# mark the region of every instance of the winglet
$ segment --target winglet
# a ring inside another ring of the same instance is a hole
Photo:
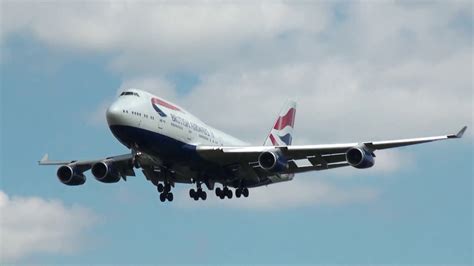
[[[48,154],[47,153],[45,154],[44,155],[40,161],[37,162],[40,164],[47,162],[49,158]]]
[[[448,138],[462,138],[462,137],[465,132],[467,128],[467,126],[464,126],[458,133],[449,135],[448,134]]]
[[[462,138],[462,137],[465,132],[467,128],[467,126],[464,126],[456,135],[457,138]]]

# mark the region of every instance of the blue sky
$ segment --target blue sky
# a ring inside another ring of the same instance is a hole
[[[363,264],[384,263],[407,264],[472,264],[472,181],[473,171],[472,108],[472,2],[459,2],[453,5],[433,2],[412,6],[405,3],[370,5],[356,2],[289,6],[285,4],[247,5],[171,5],[159,6],[143,3],[129,6],[102,4],[42,4],[2,2],[1,69],[1,190],[2,260],[7,262],[52,264],[147,263],[258,263]],[[121,89],[130,86],[146,89],[173,101],[195,113],[210,124],[257,144],[262,141],[280,105],[289,97],[299,98],[294,142],[301,144],[359,141],[452,133],[464,125],[470,126],[464,139],[416,146],[378,154],[375,168],[368,170],[346,169],[298,175],[294,181],[251,191],[250,198],[228,201],[211,200],[195,202],[186,196],[188,186],[178,186],[173,204],[161,204],[155,188],[141,175],[116,184],[102,184],[89,175],[85,186],[67,187],[57,180],[54,167],[38,167],[37,162],[46,151],[52,159],[91,159],[128,152],[112,135],[106,125],[104,111]]]

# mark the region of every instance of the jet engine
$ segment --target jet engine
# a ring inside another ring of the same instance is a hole
[[[267,151],[261,153],[258,158],[259,165],[265,170],[269,172],[279,172],[287,169],[288,167],[288,162],[286,158],[277,151]]]
[[[57,171],[57,176],[60,181],[61,182],[66,185],[73,186],[81,185],[85,183],[86,179],[86,178],[82,172],[74,165],[70,164],[71,165],[64,165],[59,167]]]
[[[105,183],[115,183],[119,181],[120,181],[121,177],[115,166],[112,162],[104,161],[100,162],[98,162],[93,165],[91,169],[91,171],[95,178],[99,181]]]
[[[346,159],[349,164],[354,167],[360,169],[369,168],[373,166],[375,164],[374,157],[373,153],[372,153],[368,151],[363,148],[350,148],[346,153]]]

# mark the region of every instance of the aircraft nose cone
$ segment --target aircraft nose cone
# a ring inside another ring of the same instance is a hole
[[[119,124],[123,114],[121,113],[123,112],[121,108],[117,105],[119,104],[114,103],[107,109],[106,114],[106,118],[109,125]]]

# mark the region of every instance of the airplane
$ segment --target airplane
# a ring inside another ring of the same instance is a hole
[[[418,138],[383,141],[373,141],[354,143],[311,145],[291,145],[296,113],[296,101],[288,100],[284,105],[263,144],[255,146],[240,140],[208,125],[178,105],[145,91],[136,89],[127,89],[122,92],[106,111],[106,119],[112,134],[131,151],[127,154],[94,160],[50,161],[46,153],[39,162],[40,165],[58,165],[57,177],[63,184],[71,186],[83,185],[86,181],[85,172],[90,170],[95,179],[104,183],[115,183],[130,176],[135,176],[135,169],[141,169],[145,177],[158,189],[160,202],[173,201],[172,190],[177,183],[193,184],[197,187],[189,189],[189,196],[195,200],[206,200],[207,194],[203,187],[203,183],[211,191],[215,190],[215,195],[221,199],[234,197],[233,187],[237,198],[249,196],[249,189],[292,180],[295,174],[311,171],[325,170],[349,166],[360,169],[371,168],[375,163],[375,151],[441,140],[461,138],[466,130],[466,125],[457,134]]]

